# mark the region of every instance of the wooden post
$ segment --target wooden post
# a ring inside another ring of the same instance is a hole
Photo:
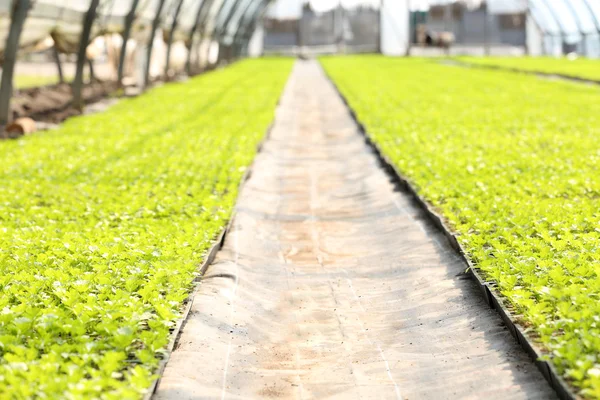
[[[72,85],[73,95],[73,106],[82,112],[84,105],[82,95],[83,77],[84,69],[87,59],[86,51],[90,40],[91,30],[96,16],[96,12],[99,4],[99,0],[91,0],[90,6],[84,17],[78,52],[75,78]]]
[[[155,16],[152,24],[151,33],[150,39],[148,44],[143,84],[144,88],[148,86],[150,79],[150,68],[153,44],[156,32],[161,21],[161,17],[162,11],[166,0],[159,0]]]
[[[164,74],[165,76],[165,80],[168,80],[169,78],[170,58],[172,45],[174,37],[175,30],[177,29],[178,19],[184,0],[179,0],[177,7],[173,16],[173,20],[170,29],[167,46],[166,57],[166,61]]]
[[[131,32],[132,27],[135,20],[136,15],[136,11],[140,0],[133,0],[129,13],[125,16],[125,23],[124,30],[122,36],[123,43],[120,51],[120,55],[118,67],[118,72],[117,76],[118,84],[122,86],[122,82],[124,74],[124,66],[126,61],[127,55],[127,45]]]
[[[10,102],[13,92],[13,78],[20,38],[29,10],[32,4],[30,0],[14,0],[11,12],[11,22],[5,47],[4,58],[2,65],[2,75],[0,87],[0,131],[3,134],[5,126],[8,124],[10,117]]]

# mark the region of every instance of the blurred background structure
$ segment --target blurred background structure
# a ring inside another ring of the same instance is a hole
[[[445,46],[426,46],[427,36],[445,35],[452,43],[449,50],[450,54],[473,55],[540,55],[559,56],[572,53],[593,58],[600,58],[600,2],[593,0],[442,0],[334,0],[328,1],[278,0],[270,9],[265,22],[265,50],[271,53],[297,51],[301,48],[308,48],[318,52],[363,52],[380,51],[389,55],[439,55],[446,52]],[[429,44],[435,44],[435,40],[431,40]]]
[[[439,56],[444,54],[463,55],[578,55],[593,58],[600,58],[600,1],[594,0],[241,0],[0,0],[0,60],[2,68],[2,84],[0,88],[0,128],[32,107],[27,101],[10,104],[14,89],[52,85],[67,85],[70,95],[61,99],[79,110],[96,94],[105,94],[117,87],[143,89],[154,81],[175,79],[201,72],[246,56],[255,57],[264,54],[306,55],[352,53],[381,53],[387,55]],[[44,102],[37,98],[30,102],[36,106]],[[95,85],[90,96],[88,85]]]

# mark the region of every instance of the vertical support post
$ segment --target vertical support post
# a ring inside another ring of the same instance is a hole
[[[236,12],[241,3],[240,1],[235,1],[229,10],[225,15],[225,19],[223,21],[222,26],[216,26],[215,34],[214,35],[218,42],[220,47],[220,53],[223,52],[224,54],[224,58],[227,63],[231,62],[231,53],[225,45],[222,40],[226,33],[230,23]]]
[[[81,37],[80,38],[76,68],[76,72],[72,87],[73,93],[73,105],[80,111],[82,111],[84,106],[82,96],[83,76],[85,64],[87,60],[86,52],[91,33],[92,26],[96,16],[96,12],[99,4],[99,0],[91,0],[90,6],[84,17]]]
[[[236,38],[246,15],[251,9],[253,4],[253,0],[248,0],[243,6],[243,8],[238,9],[238,13],[239,12],[231,22],[226,31],[225,34],[228,34],[231,30],[232,25],[235,21],[234,31],[232,37],[232,43],[230,46],[231,57],[234,59],[238,59],[238,54]]]
[[[408,22],[407,20],[408,27],[408,31],[406,52],[405,57],[410,57],[411,56],[412,44],[413,30],[412,32],[411,30],[412,23],[411,25],[412,18],[411,7],[411,2],[410,0],[406,0],[407,8]],[[382,52],[381,49],[381,41],[379,44],[380,46],[379,51]],[[382,13],[383,11],[383,0],[381,0],[382,6]],[[380,31],[380,37],[381,35],[381,29]],[[413,25],[416,27],[416,24]]]
[[[525,54],[529,56],[531,56],[531,50],[529,47],[529,41],[528,34],[529,30],[528,29],[528,20],[530,17],[530,0],[526,0],[526,4],[525,19],[524,23],[525,27]],[[543,42],[542,44],[542,49],[543,47]]]
[[[246,30],[249,23],[252,19],[255,14],[260,8],[263,0],[258,0],[256,1],[251,1],[240,19],[237,26],[236,31],[233,36],[233,43],[234,57],[238,58],[242,56],[242,38]],[[299,27],[301,24],[299,22]]]
[[[241,37],[241,48],[240,53],[248,55],[249,50],[249,43],[255,31],[257,25],[257,21],[263,17],[266,10],[270,2],[267,0],[261,3],[248,19],[245,28]]]
[[[90,83],[97,81],[96,75],[95,74],[94,63],[93,59],[89,58],[88,57],[87,61],[89,69],[90,75]]]
[[[203,18],[205,14],[206,7],[210,7],[212,4],[212,0],[203,0],[198,9],[197,12],[195,21],[190,31],[188,36],[189,50],[186,61],[186,72],[189,77],[191,74],[191,64],[192,52],[194,48],[194,38],[198,29],[201,25],[203,26],[205,22]]]
[[[8,36],[6,40],[0,88],[0,132],[4,132],[4,127],[8,124],[10,115],[10,102],[13,92],[13,78],[20,38],[29,10],[32,4],[30,0],[14,0],[11,12],[11,22]]]
[[[64,76],[62,66],[58,49],[54,43],[52,50],[53,57],[57,68],[57,72],[59,79],[59,83],[64,83]]]
[[[153,48],[153,44],[156,32],[160,23],[162,11],[166,0],[159,0],[155,16],[153,21],[151,30],[151,34],[147,49],[146,61],[144,75],[143,86],[145,89],[148,85],[150,80],[150,68],[152,52]]]
[[[140,0],[133,0],[129,13],[125,16],[125,23],[124,30],[122,35],[122,39],[123,43],[120,50],[120,54],[118,68],[117,80],[119,85],[122,85],[122,81],[124,76],[124,68],[127,56],[127,45],[131,32],[132,27],[135,20],[136,15],[136,11]]]
[[[488,5],[487,1],[483,3],[482,2],[482,7],[484,7],[484,52],[485,56],[489,56],[490,54],[489,33],[489,12]]]
[[[165,76],[165,80],[168,80],[169,78],[170,58],[172,45],[174,38],[174,34],[178,24],[178,20],[184,0],[179,0],[177,7],[173,16],[173,20],[170,29],[167,46],[166,57],[165,70],[164,72]]]

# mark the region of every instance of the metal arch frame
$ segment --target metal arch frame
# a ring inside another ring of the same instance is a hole
[[[73,97],[73,106],[81,112],[84,106],[82,95],[83,75],[84,64],[87,59],[86,52],[93,24],[96,18],[98,5],[99,7],[100,0],[91,0],[89,7],[84,16],[82,31],[80,38],[79,48],[78,52],[75,78],[72,85]]]
[[[564,43],[564,39],[566,35],[566,34],[562,25],[556,16],[554,10],[551,6],[549,6],[546,0],[538,0],[547,10],[549,15],[551,16],[555,23],[558,28],[560,37],[561,39],[561,54],[563,50],[562,45]],[[554,33],[549,35],[555,37]]]
[[[556,33],[547,29],[547,25],[542,27],[541,21],[536,18],[532,12],[531,0],[527,0],[527,6],[528,12],[534,22],[540,31],[542,35],[542,47],[544,54],[549,55],[547,54],[554,55],[547,52],[546,43],[546,37],[549,37],[553,39],[558,38],[562,40],[563,35],[560,24],[556,20],[554,13],[550,10],[545,1],[541,0],[538,0],[538,4],[535,8],[538,9],[538,5],[541,5],[547,10],[547,13],[550,18],[556,25],[558,29],[558,33]]]
[[[248,4],[252,4],[252,0],[238,0],[235,6],[235,10],[232,11],[223,25],[219,29],[217,37],[220,42],[227,38],[229,32],[235,24],[239,22],[240,17],[244,14]]]
[[[170,27],[168,40],[166,54],[165,69],[164,71],[165,79],[169,79],[170,59],[172,46],[174,39],[174,35],[178,25],[178,21],[183,4],[185,0],[177,0],[177,2],[174,2],[173,5],[177,4],[173,14],[173,19]]]
[[[8,124],[10,116],[10,103],[13,93],[13,78],[20,38],[28,15],[33,5],[31,0],[18,0],[12,3],[10,11],[11,15],[10,25],[3,56],[2,69],[0,88],[0,131],[4,136],[4,127]]]
[[[124,30],[122,34],[122,38],[123,42],[120,51],[120,55],[117,73],[117,80],[119,85],[121,85],[123,80],[125,60],[126,59],[127,43],[128,43],[133,25],[137,16],[136,14],[140,1],[141,0],[133,0],[128,13],[126,14],[124,22]]]
[[[200,8],[204,2],[203,0],[184,0],[181,15],[184,16],[192,15],[196,15],[197,8],[194,6],[198,5]],[[183,25],[181,22],[177,25],[181,26],[181,29],[187,31],[191,29],[196,20],[197,19],[193,18],[189,21],[189,25]]]
[[[257,21],[263,18],[269,5],[272,3],[272,0],[259,0],[258,6],[253,12],[250,18],[249,17],[243,31],[240,31],[238,36],[239,46],[237,53],[238,57],[242,55],[247,48],[249,42],[252,34],[256,26]]]
[[[548,0],[539,0],[544,3],[546,7],[550,12],[555,20],[561,32],[562,37],[563,35],[563,40],[568,35],[560,19],[556,14],[556,10],[554,8]],[[577,29],[580,30],[580,28],[578,25]],[[566,7],[570,8],[570,5]],[[563,2],[563,4],[565,3],[567,2]],[[578,33],[581,34],[581,32]]]
[[[196,12],[195,20],[189,32],[188,37],[188,53],[186,63],[186,71],[188,75],[191,75],[191,64],[192,52],[194,48],[194,40],[197,31],[201,24],[205,25],[205,20],[209,11],[214,0],[200,0],[200,3]]]
[[[207,18],[208,11],[214,0],[200,0],[198,8],[196,12],[195,20],[189,32],[188,36],[188,40],[191,48],[193,42],[193,38],[197,31],[198,27],[205,23],[205,19]]]
[[[590,0],[582,0],[583,4],[587,7],[591,14],[594,21],[595,21],[596,27],[597,32],[600,33],[600,15],[597,15],[591,5]]]
[[[227,59],[235,59],[238,55],[238,50],[234,38],[241,25],[244,18],[248,13],[248,11],[254,3],[254,0],[238,0],[236,12],[231,15],[227,24],[223,26],[218,38],[221,46],[222,45],[228,50]],[[233,33],[231,43],[226,43],[225,41],[229,36],[233,29]]]
[[[243,0],[234,0],[231,7],[228,11],[222,15],[226,15],[221,24],[216,24],[213,31],[213,39],[218,42],[220,51],[219,52],[218,62],[222,59],[228,61],[232,58],[232,54],[228,51],[231,50],[225,46],[223,42],[223,39],[230,24],[233,18],[237,13],[243,3],[242,4]]]
[[[224,14],[229,11],[230,8],[234,5],[237,0],[222,0],[218,10],[213,17],[213,23],[212,30],[209,30],[208,34],[211,39],[214,38],[219,28],[219,25],[222,19]]]
[[[239,7],[242,1],[243,0],[230,0],[231,7],[226,11],[222,10],[225,17],[221,19],[222,23],[218,23],[219,19],[218,19],[214,29],[212,37],[220,42],[225,31]]]
[[[228,24],[222,28],[220,39],[226,40],[232,30],[235,31],[240,22],[242,18],[246,13],[248,9],[252,4],[254,0],[238,0],[238,6],[235,13],[231,17]]]
[[[249,40],[253,28],[272,0],[198,0],[198,7],[195,20],[189,32],[189,43],[190,53],[193,46],[194,38],[200,29],[202,35],[221,42],[225,38],[231,38],[234,56],[239,56]],[[112,11],[116,0],[91,0],[90,4],[84,15],[83,27],[80,39],[76,75],[73,84],[73,103],[79,110],[83,108],[81,93],[83,81],[83,65],[86,59],[85,53],[93,25],[96,19],[104,19],[106,23],[113,15]],[[152,25],[150,41],[147,45],[145,68],[142,87],[146,87],[149,82],[149,70],[154,38],[156,31],[163,21],[165,12],[173,13],[169,42],[173,42],[173,33],[177,26],[185,0],[158,0],[152,21]],[[128,13],[124,16],[125,22],[123,34],[123,41],[118,68],[118,82],[122,81],[127,42],[136,19],[152,4],[150,0],[132,0]],[[8,85],[11,90],[13,86],[6,83],[7,79],[2,79],[2,88]],[[210,29],[206,29],[210,19],[214,22]],[[0,106],[4,106],[5,102],[0,94]],[[3,74],[8,73],[9,68],[3,68]],[[192,9],[195,2],[191,2],[188,9]],[[188,74],[190,63],[189,58],[187,64]],[[61,7],[61,14],[65,8]],[[0,92],[5,91],[0,87]],[[167,59],[167,69],[169,64]]]
[[[234,39],[240,37],[242,33],[244,33],[254,18],[259,14],[260,10],[264,3],[268,2],[268,0],[256,0],[251,4],[255,7],[252,9],[249,8],[238,25],[237,29],[234,33]]]
[[[582,37],[581,43],[582,47],[582,52],[585,56],[587,52],[587,40],[588,32],[584,32],[580,16],[578,12],[572,4],[572,0],[569,0],[564,2],[572,15],[578,26],[578,29]],[[582,2],[587,5],[586,1]]]
[[[547,33],[540,24],[538,20],[534,17],[531,11],[531,0],[526,0],[526,19],[530,19],[535,26],[541,34],[541,39],[540,43],[543,54],[545,54],[544,43],[544,36],[548,35],[551,36],[553,35]],[[526,54],[530,56],[531,50],[528,42],[526,38]]]
[[[233,36],[234,55],[237,57],[241,54],[241,42],[249,27],[253,22],[254,19],[257,18],[261,11],[262,7],[268,5],[269,1],[267,0],[257,0],[252,2],[253,8],[249,8],[241,20]]]
[[[207,28],[214,28],[211,24],[213,24],[224,5],[227,0],[205,0],[210,2],[198,26],[202,29],[197,30],[202,38],[210,37],[212,30]]]
[[[107,24],[108,25],[113,13],[114,7],[116,0],[104,0],[100,5],[97,14],[97,19],[100,19],[99,23],[102,29],[106,29]]]
[[[166,0],[159,0],[152,23],[149,41],[147,48],[143,80],[142,85],[144,89],[148,86],[150,78],[150,68],[152,52],[153,48],[153,44],[156,32],[161,22],[162,18],[163,10]]]
[[[193,33],[194,35],[199,32],[201,36],[206,33],[206,25],[208,24],[211,13],[212,10],[218,0],[203,0],[202,6],[206,5],[204,9],[199,9],[197,16],[197,21],[194,26],[190,33],[191,34]]]

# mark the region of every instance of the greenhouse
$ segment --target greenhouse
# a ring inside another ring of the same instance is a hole
[[[600,23],[600,2],[585,0],[0,0],[0,392],[0,399],[487,399],[600,399]]]

